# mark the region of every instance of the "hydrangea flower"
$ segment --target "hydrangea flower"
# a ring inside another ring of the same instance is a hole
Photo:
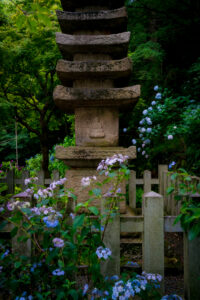
[[[90,177],[83,177],[81,180],[81,185],[84,187],[86,187],[90,185],[92,180],[96,180],[97,179],[96,176],[92,176]]]
[[[28,178],[24,180],[24,184],[27,185],[30,183],[31,183],[38,180],[38,177],[30,177],[32,178]]]
[[[145,120],[143,119],[138,123],[141,125],[143,125]]]
[[[85,283],[82,295],[85,296],[87,292],[89,287],[87,283],[86,285]]]
[[[62,270],[58,269],[55,270],[51,273],[55,276],[61,276],[65,274],[66,273]]]
[[[148,111],[152,111],[153,109],[154,108],[150,107],[149,106]]]
[[[162,94],[161,93],[158,93],[155,95],[155,99],[160,100],[162,98]]]
[[[146,132],[147,130],[147,133],[151,133],[152,132],[152,128],[147,128]]]
[[[150,118],[148,117],[146,117],[146,120],[148,125],[152,125],[152,122]]]
[[[174,161],[173,161],[169,164],[168,168],[169,167],[170,170],[175,164],[176,166],[176,162]]]
[[[145,155],[146,153],[146,151],[142,151],[142,155]]]
[[[129,156],[120,154],[116,154],[111,157],[106,159],[107,160],[102,160],[99,164],[97,168],[98,171],[104,170],[108,170],[108,168],[118,163],[120,164],[125,163],[127,162],[128,158],[128,157]]]
[[[143,112],[143,115],[147,115],[148,114],[148,110],[146,108]]]
[[[155,87],[154,85],[154,91],[158,91],[159,87],[157,84]]]
[[[111,255],[112,253],[110,249],[108,248],[104,248],[101,246],[99,247],[98,247],[96,251],[96,255],[97,255],[99,259],[104,258],[104,259],[108,259]]]
[[[64,241],[62,239],[58,238],[55,238],[53,239],[54,247],[61,248],[64,246]]]
[[[127,128],[123,128],[123,131],[124,133],[127,132]]]
[[[171,294],[173,295],[166,295],[161,298],[161,300],[183,300],[181,297],[175,294]]]
[[[173,135],[168,135],[167,139],[168,137],[168,140],[173,140]]]
[[[0,212],[3,212],[4,210],[4,208],[2,207],[0,207]]]
[[[139,153],[141,150],[140,146],[137,150]]]
[[[156,105],[156,101],[153,100],[151,103],[152,106]]]
[[[43,220],[47,227],[52,228],[54,228],[58,226],[59,224],[59,223],[58,219],[51,216],[46,216],[48,217],[44,217]]]
[[[8,257],[8,255],[10,251],[8,250],[7,250],[2,254],[1,259],[4,259],[7,255]]]
[[[135,139],[132,139],[132,143],[134,146],[137,142]]]
[[[144,141],[145,144],[150,144],[151,140],[150,142],[150,139],[147,139],[145,140]]]
[[[143,126],[140,130],[143,134],[146,130]]]
[[[73,221],[75,218],[75,214],[71,213],[70,212],[70,216]]]

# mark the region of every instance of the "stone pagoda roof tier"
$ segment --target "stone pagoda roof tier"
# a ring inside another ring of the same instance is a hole
[[[77,31],[84,30],[91,30],[91,28],[98,30],[106,30],[110,33],[118,33],[126,31],[127,27],[127,16],[126,7],[121,7],[123,8],[113,10],[84,12],[75,12],[57,11],[57,15],[60,26],[63,33],[71,34]]]
[[[132,62],[130,58],[125,58],[120,60],[108,60],[86,61],[73,61],[59,60],[56,68],[57,74],[63,85],[67,87],[69,80],[80,80],[80,79],[84,80],[85,78],[90,79],[110,79],[112,80],[122,78],[126,78],[131,75],[132,67]]]
[[[70,113],[74,112],[75,108],[80,107],[119,107],[120,111],[124,110],[128,107],[132,106],[133,107],[136,103],[140,95],[140,85],[136,85],[131,87],[121,88],[98,88],[94,89],[90,88],[67,88],[60,85],[55,88],[53,95],[54,100],[57,106],[65,112]]]
[[[56,41],[63,56],[66,59],[72,60],[72,59],[75,54],[86,53],[98,53],[110,54],[113,59],[119,59],[123,58],[127,56],[128,46],[130,38],[130,32],[125,32],[117,34],[101,35],[73,35],[65,34],[58,32],[56,35]]]
[[[65,11],[74,11],[78,9],[82,9],[85,7],[91,6],[94,7],[98,6],[101,7],[106,7],[110,9],[118,8],[124,6],[124,4],[125,0],[61,0],[61,2],[62,6]]]
[[[86,167],[84,166],[92,167],[96,166],[101,160],[105,159],[114,155],[115,154],[119,154],[126,155],[128,156],[130,160],[136,158],[136,148],[135,146],[131,146],[127,148],[119,147],[86,147],[78,146],[74,147],[72,146],[68,147],[58,146],[56,148],[56,152],[55,157],[60,160],[64,161],[68,166],[73,167]]]

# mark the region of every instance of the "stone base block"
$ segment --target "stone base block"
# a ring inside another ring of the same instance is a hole
[[[75,169],[67,170],[66,172],[66,176],[67,180],[65,184],[65,188],[70,188],[74,190],[74,192],[73,192],[77,197],[76,203],[72,202],[73,203],[71,209],[73,210],[76,204],[80,203],[84,203],[92,196],[89,196],[89,191],[94,188],[93,184],[87,187],[82,187],[81,183],[81,179],[84,177],[94,176],[98,177],[96,182],[101,182],[105,179],[105,175],[99,175],[99,173],[95,170],[97,169],[87,168],[82,168],[80,169]],[[120,202],[120,213],[126,213],[126,201],[124,196],[124,200]],[[106,194],[109,190],[111,186],[111,182],[102,186],[102,195]],[[101,208],[101,204],[100,199],[96,199],[90,203],[90,206],[95,206],[100,209]],[[125,181],[120,185],[121,191],[121,193],[125,194],[126,192],[126,182]],[[84,210],[85,209],[81,210],[83,212]]]

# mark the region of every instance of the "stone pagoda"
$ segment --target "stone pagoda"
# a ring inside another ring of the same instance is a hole
[[[67,172],[67,187],[73,188],[77,197],[77,202],[83,202],[87,200],[88,196],[88,191],[81,188],[81,178],[96,175],[96,167],[101,160],[119,153],[126,155],[131,159],[136,158],[136,148],[132,146],[128,148],[118,147],[119,135],[119,112],[133,108],[137,101],[140,95],[140,86],[138,85],[127,87],[128,79],[131,73],[132,67],[132,62],[127,56],[130,33],[126,31],[127,23],[127,13],[124,4],[124,0],[61,0],[62,6],[64,11],[57,11],[57,16],[62,32],[56,33],[56,42],[64,58],[58,61],[56,70],[62,85],[57,86],[54,91],[53,97],[56,104],[63,112],[75,114],[75,130],[76,146],[66,148],[59,146],[56,149],[56,157],[64,161],[70,168]],[[120,208],[122,213],[126,211],[125,202]],[[100,203],[93,203],[93,205],[100,206]]]

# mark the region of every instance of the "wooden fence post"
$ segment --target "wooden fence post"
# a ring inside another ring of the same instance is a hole
[[[129,206],[132,208],[136,208],[136,172],[133,170],[130,171],[129,186]]]
[[[200,258],[199,260],[200,252],[200,237],[198,237],[193,240],[189,240],[188,238],[188,234],[184,232],[184,287],[185,299],[188,300],[199,300],[200,298],[200,287],[199,289],[200,283]],[[200,194],[196,194],[190,197],[198,197],[200,201]]]
[[[110,249],[112,253],[112,258],[105,261],[101,263],[101,272],[104,276],[108,276],[119,275],[120,273],[120,215],[118,212],[117,214],[112,221],[108,223],[105,233],[103,241],[106,247]],[[106,205],[106,199],[101,199],[101,215],[103,216],[102,221],[102,226],[105,226],[104,222],[105,222],[106,215],[109,213],[108,209]]]
[[[21,181],[22,191],[24,191],[27,187],[25,184],[25,179],[30,177],[30,172],[26,170],[22,172],[22,178],[21,176],[22,183]]]
[[[143,195],[143,209],[144,221],[143,244],[143,270],[147,272],[159,274],[164,277],[164,207],[163,198],[161,195],[151,191],[151,192],[147,193]],[[162,289],[164,289],[164,284],[162,284]]]
[[[150,192],[151,190],[151,172],[149,170],[145,170],[143,175],[144,185],[144,194]]]
[[[59,172],[57,170],[53,170],[52,174],[53,172],[53,181],[58,181],[59,179]]]
[[[42,185],[43,187],[45,183],[45,179],[44,172],[45,171],[41,170],[37,172],[38,181],[37,182],[36,181],[37,185]]]
[[[163,179],[165,179],[162,177],[164,177],[163,173],[168,171],[168,166],[166,165],[159,165],[158,167],[158,171],[159,187],[159,194],[164,195],[162,196],[166,197],[166,184]]]
[[[7,192],[9,194],[14,194],[14,188],[15,190],[14,183],[14,170],[12,169],[8,171],[7,174],[6,179],[6,183],[8,187]]]

